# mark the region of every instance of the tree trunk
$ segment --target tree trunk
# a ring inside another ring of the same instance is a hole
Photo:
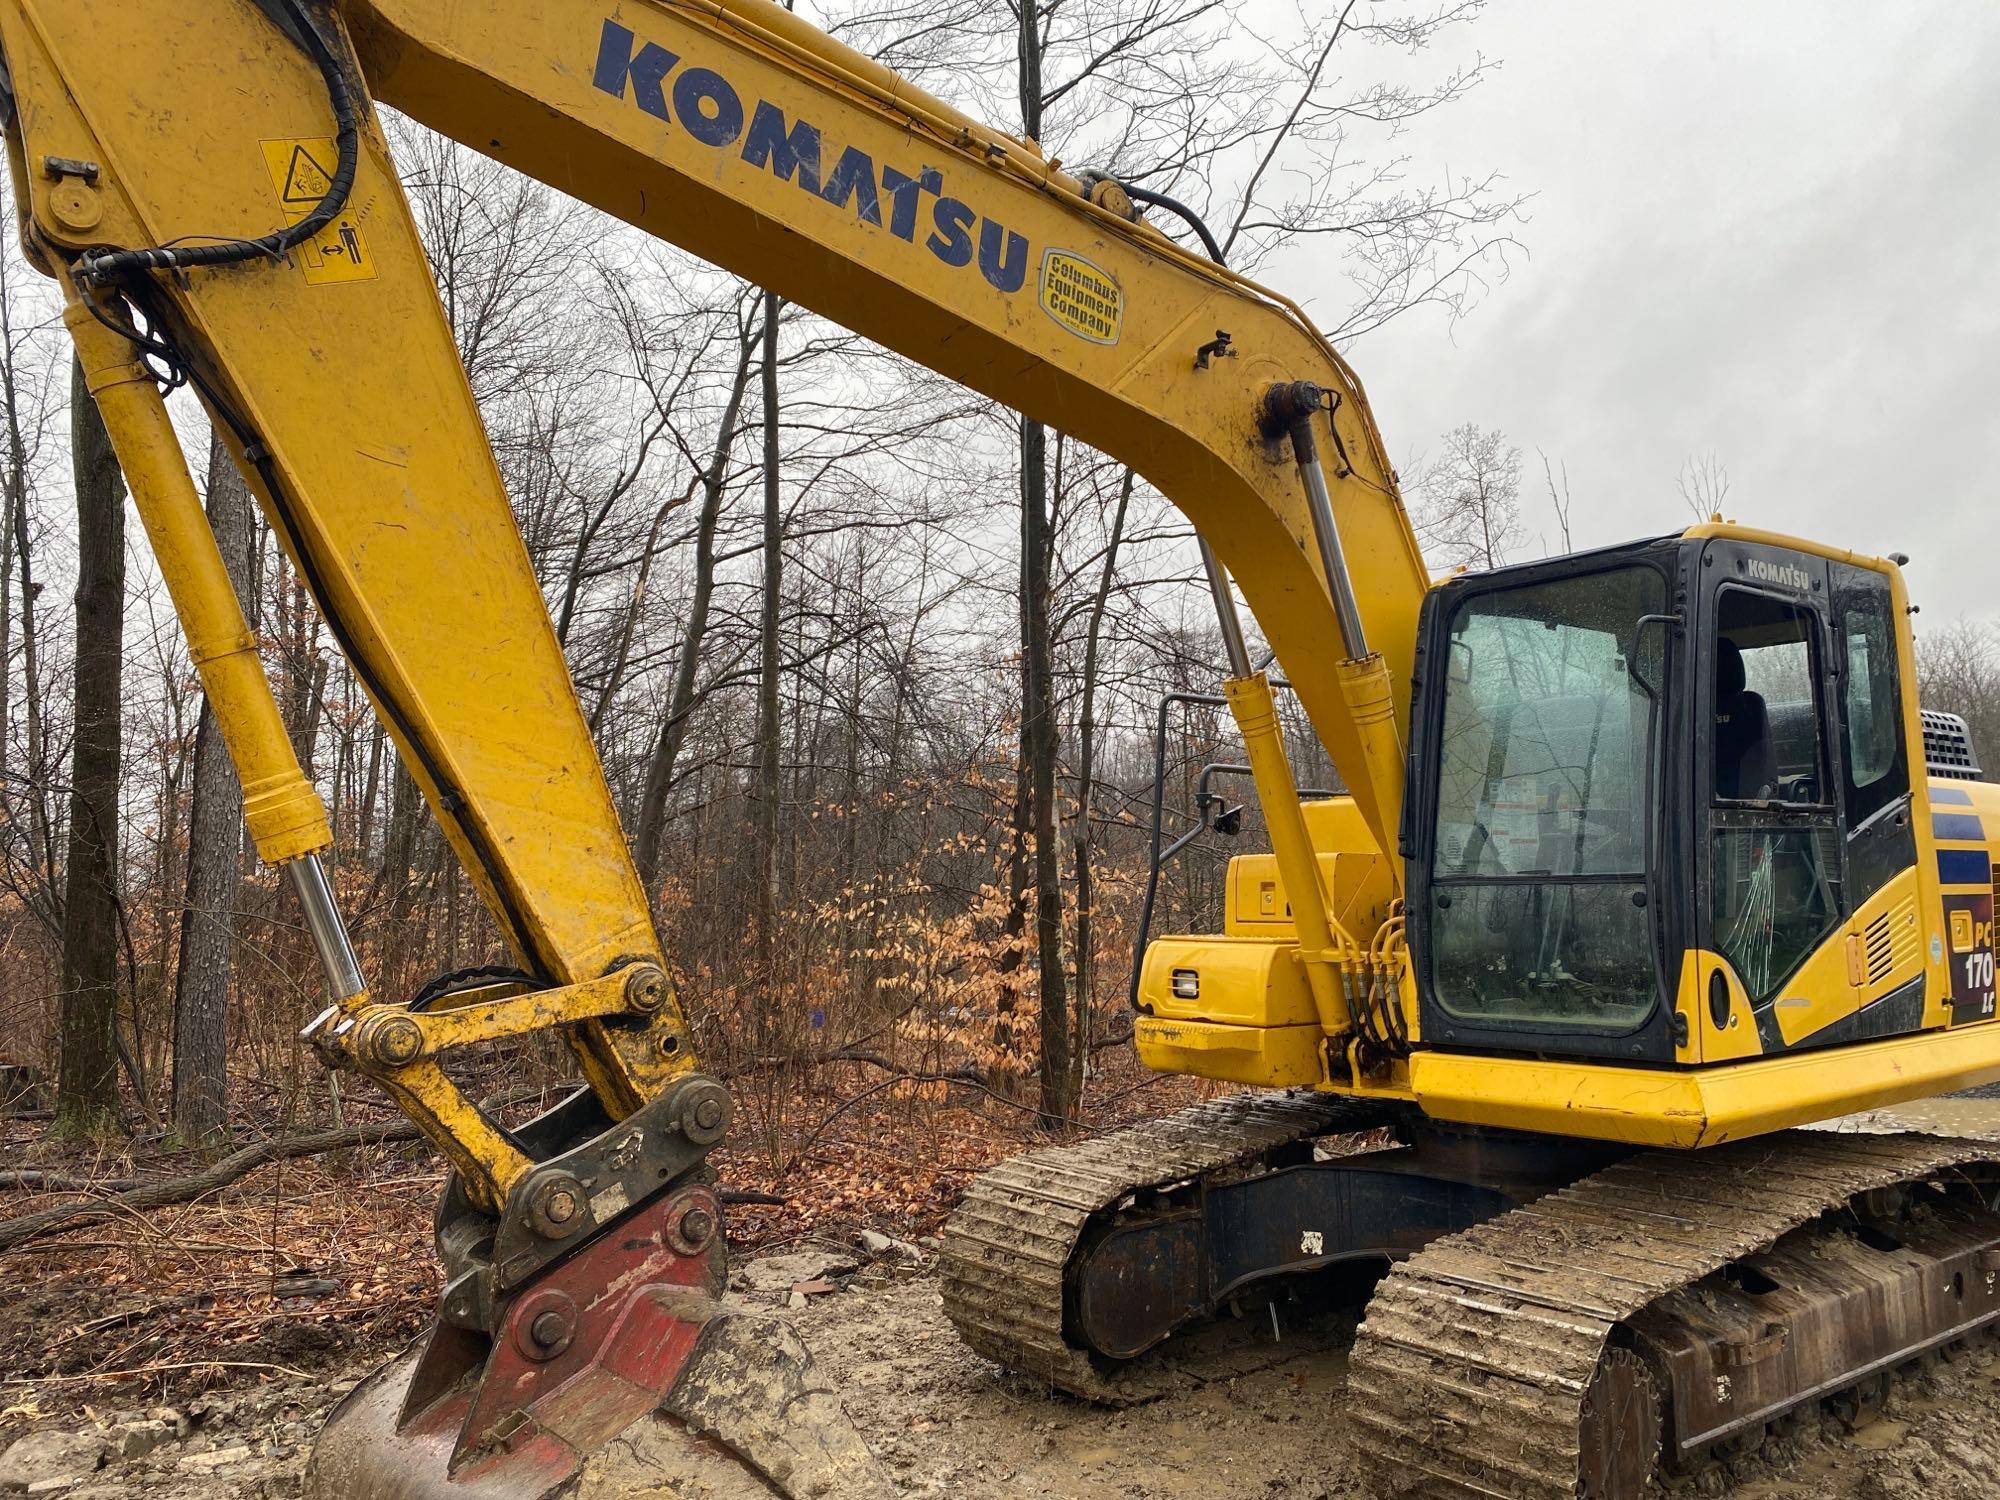
[[[222,1135],[226,1125],[227,1010],[232,978],[235,913],[239,903],[242,796],[238,779],[208,703],[204,700],[197,725],[189,822],[189,847],[174,996],[172,1109],[175,1131],[188,1143],[204,1142]],[[240,602],[250,591],[253,543],[251,494],[218,437],[211,435],[206,512]]]
[[[56,886],[51,840],[49,801],[50,790],[45,739],[36,609],[40,585],[35,582],[26,484],[18,483],[10,499],[11,527],[20,584],[21,646],[24,687],[24,708],[30,861],[42,885],[43,909],[47,916]]]
[[[755,755],[758,781],[755,806],[757,869],[756,954],[759,974],[769,981],[779,896],[780,746],[779,690],[783,520],[781,511],[777,326],[781,302],[775,293],[766,292],[764,302],[762,385],[763,423],[763,514],[759,681]]]
[[[1027,794],[1027,824],[1033,840],[1033,920],[1039,975],[1040,1102],[1044,1124],[1058,1125],[1072,1118],[1077,1105],[1071,1085],[1071,1023],[1062,953],[1061,897],[1055,780],[1059,741],[1053,705],[1053,657],[1050,618],[1051,539],[1045,427],[1025,416],[1020,420],[1021,504],[1020,598],[1022,657],[1022,784]],[[1017,91],[1024,136],[1040,142],[1044,106],[1043,69],[1045,42],[1039,23],[1048,13],[1039,5],[1017,5]],[[1023,819],[1017,814],[1016,839]]]
[[[85,387],[80,367],[73,367],[71,409],[79,547],[76,596],[75,721],[66,891],[63,920],[61,1044],[56,1129],[69,1134],[96,1134],[118,1123],[117,1062],[118,945],[117,822],[121,742],[121,668],[124,589],[123,483],[103,422]]]
[[[4,795],[10,765],[12,700],[12,599],[15,540],[14,515],[25,508],[27,454],[20,406],[21,394],[17,379],[12,311],[12,291],[7,281],[7,267],[0,263],[0,401],[4,401],[7,461],[4,489],[5,517],[0,519],[0,795]]]
[[[1041,1111],[1046,1124],[1060,1124],[1072,1118],[1075,1108],[1071,1079],[1072,1031],[1064,966],[1056,795],[1057,730],[1053,702],[1053,668],[1050,617],[1050,550],[1045,428],[1025,417],[1020,424],[1022,465],[1021,600],[1024,699],[1022,721],[1022,750],[1032,801],[1033,873],[1033,920],[1038,967]]]
[[[1095,706],[1102,627],[1117,566],[1128,508],[1135,487],[1135,472],[1128,468],[1124,473],[1108,545],[1087,628],[1078,737],[1077,798],[1073,842],[1073,864],[1077,906],[1075,924],[1076,1026],[1070,1085],[1072,1099],[1081,1102],[1084,1062],[1088,1055],[1090,1018],[1094,979],[1094,909],[1092,799],[1096,737]]]
[[[701,656],[715,580],[715,538],[741,409],[750,376],[752,352],[758,342],[746,328],[741,338],[738,364],[722,416],[714,451],[702,478],[703,500],[697,527],[694,585],[689,615],[669,705],[649,761],[635,839],[635,863],[649,893],[655,888],[666,820],[666,804],[695,703]]]
[[[418,832],[424,806],[419,790],[398,755],[391,777],[390,803],[379,880],[386,904],[381,943],[381,983],[400,989],[405,980],[405,967],[420,951],[421,935],[412,931],[410,919],[413,903],[412,878]]]

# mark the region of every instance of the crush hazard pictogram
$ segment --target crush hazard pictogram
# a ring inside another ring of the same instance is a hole
[[[319,203],[332,188],[332,171],[315,159],[302,142],[293,146],[280,190],[282,200],[287,206],[302,205],[309,209]]]

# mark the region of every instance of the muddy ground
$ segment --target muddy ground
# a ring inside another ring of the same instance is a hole
[[[734,1294],[750,1306],[786,1309],[837,1386],[853,1419],[908,1495],[973,1500],[1047,1496],[1049,1500],[1232,1500],[1328,1500],[1361,1492],[1362,1480],[1338,1412],[1353,1314],[1286,1312],[1276,1340],[1266,1318],[1221,1326],[1174,1350],[1170,1394],[1143,1407],[1111,1412],[1052,1395],[968,1353],[946,1322],[928,1258],[893,1249],[872,1258],[850,1246],[806,1246],[739,1271]],[[1987,1342],[1899,1381],[1882,1407],[1850,1424],[1824,1413],[1747,1459],[1674,1481],[1672,1498],[1730,1496],[1742,1500],[1971,1500],[2000,1495],[2000,1342]],[[217,1500],[298,1495],[306,1450],[326,1410],[361,1372],[351,1368],[325,1379],[278,1381],[207,1395],[178,1408],[101,1411],[30,1434],[51,1452],[30,1492],[81,1500]],[[1871,1117],[1855,1125],[2000,1135],[2000,1101],[1945,1099]],[[797,1281],[831,1281],[839,1290],[803,1297],[791,1290]],[[11,1477],[0,1457],[0,1489]]]

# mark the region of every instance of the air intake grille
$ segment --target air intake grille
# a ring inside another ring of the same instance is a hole
[[[1879,916],[1869,923],[1863,934],[1865,975],[1865,983],[1872,986],[1917,957],[1919,945],[1914,901],[1910,900]]]
[[[1978,780],[1983,779],[1966,721],[1959,715],[1926,709],[1921,711],[1927,768],[1929,776],[1947,779]]]

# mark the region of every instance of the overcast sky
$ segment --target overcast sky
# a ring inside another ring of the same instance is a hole
[[[1505,64],[1474,96],[1423,123],[1410,142],[1419,159],[1474,173],[1497,168],[1534,197],[1512,276],[1451,333],[1420,316],[1349,348],[1399,464],[1462,421],[1500,427],[1524,450],[1531,489],[1540,489],[1539,448],[1569,468],[1576,545],[1611,542],[1686,524],[1674,479],[1688,455],[1713,452],[1727,469],[1734,518],[1879,553],[1907,551],[1913,595],[1932,620],[2000,614],[2000,201],[2000,4],[1993,0],[1627,3],[1623,0],[1500,0],[1462,39]],[[1289,256],[1269,279],[1294,287],[1312,268]],[[1554,542],[1546,509],[1531,495],[1527,521]]]

